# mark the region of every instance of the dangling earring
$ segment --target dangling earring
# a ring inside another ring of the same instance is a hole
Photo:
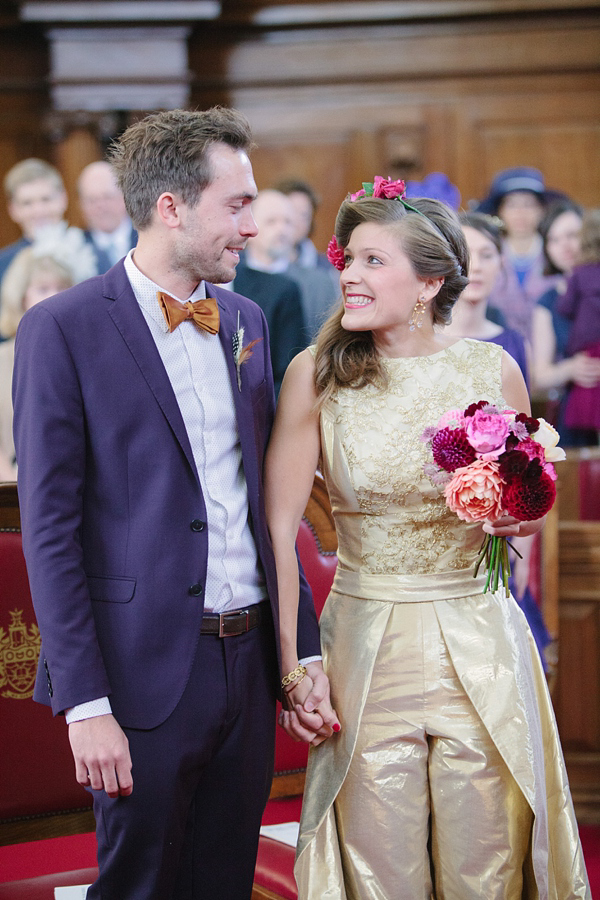
[[[419,298],[413,310],[409,323],[409,329],[411,332],[418,328],[422,327],[426,306],[423,296]]]

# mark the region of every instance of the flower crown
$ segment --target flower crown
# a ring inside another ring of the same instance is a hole
[[[374,181],[370,183],[364,182],[360,190],[350,195],[350,201],[354,202],[362,198],[371,198],[398,200],[408,210],[428,218],[422,212],[407,202],[405,198],[406,186],[404,180],[396,180],[386,179],[381,176],[375,176]],[[329,243],[327,251],[327,257],[330,263],[341,272],[345,267],[345,256],[344,249],[340,247],[334,234]]]

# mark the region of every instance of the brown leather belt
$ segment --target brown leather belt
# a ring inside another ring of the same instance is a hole
[[[261,610],[262,602],[245,608],[226,612],[220,614],[216,613],[205,612],[202,619],[201,634],[210,634],[225,637],[240,635],[258,626],[261,620]]]

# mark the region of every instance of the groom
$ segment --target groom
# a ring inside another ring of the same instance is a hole
[[[15,426],[24,550],[43,645],[35,698],[66,714],[78,781],[93,790],[98,842],[99,877],[88,893],[89,900],[250,899],[261,814],[269,792],[274,753],[274,706],[279,676],[276,578],[263,501],[262,465],[275,407],[268,336],[263,314],[250,300],[214,286],[233,280],[240,252],[256,229],[250,206],[257,192],[248,155],[251,139],[248,122],[233,110],[217,108],[204,112],[173,111],[152,115],[127,129],[112,151],[112,161],[140,242],[128,256],[109,271],[34,307],[24,318],[17,336],[14,388]],[[302,582],[299,621],[299,656],[319,654],[318,629],[308,586]],[[316,702],[327,693],[327,681],[318,662],[312,662]]]

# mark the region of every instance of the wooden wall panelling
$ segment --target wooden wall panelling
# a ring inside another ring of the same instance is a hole
[[[0,30],[0,185],[8,169],[17,162],[29,156],[37,156],[50,160],[50,148],[48,139],[41,126],[43,119],[48,96],[45,80],[48,69],[47,44],[40,29],[16,26]],[[20,237],[20,230],[9,218],[6,213],[3,193],[0,189],[0,248]]]
[[[80,127],[72,130],[56,143],[54,150],[54,162],[62,175],[69,198],[69,204],[66,215],[66,219],[70,224],[85,227],[80,211],[77,198],[77,180],[82,170],[87,164],[102,159],[103,155],[101,144],[88,128]]]
[[[532,165],[541,169],[549,186],[564,191],[585,205],[597,205],[600,201],[600,173],[596,162],[600,155],[600,90],[587,91],[557,90],[551,93],[543,89],[538,82],[537,89],[512,94],[464,97],[457,106],[458,124],[458,147],[457,168],[460,181],[470,197],[483,197],[494,174],[503,168],[516,165]]]

